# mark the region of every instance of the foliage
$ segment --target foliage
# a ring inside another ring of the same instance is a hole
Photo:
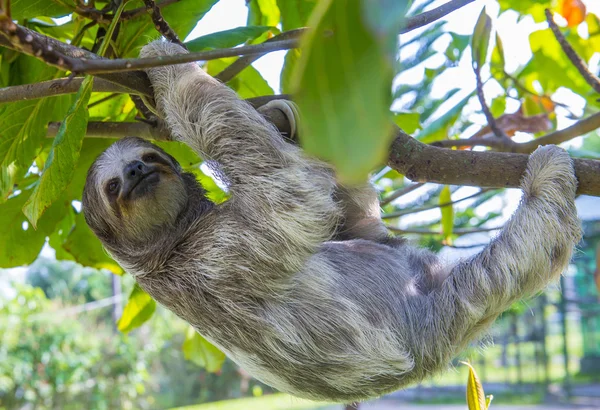
[[[147,353],[139,349],[133,341],[124,336],[96,329],[93,337],[89,337],[89,323],[86,330],[75,318],[69,317],[54,320],[52,311],[57,306],[46,298],[42,290],[25,285],[16,285],[17,294],[10,300],[0,300],[0,406],[8,409],[21,408],[27,405],[40,409],[119,408],[130,406],[137,408],[147,408],[149,403],[143,398],[144,382],[148,376],[146,368]]]
[[[333,162],[342,181],[353,182],[367,179],[369,171],[382,169],[390,140],[391,120],[424,143],[471,136],[484,129],[473,81],[458,85],[453,77],[461,66],[472,66],[474,58],[486,84],[495,86],[497,95],[486,95],[494,118],[513,119],[508,137],[515,136],[522,119],[541,114],[555,130],[560,116],[563,121],[582,117],[555,97],[567,91],[584,102],[583,116],[599,112],[600,101],[563,52],[550,30],[537,24],[526,41],[532,56],[522,67],[511,67],[511,45],[496,30],[497,16],[482,13],[480,20],[465,21],[465,32],[453,32],[441,21],[400,37],[396,35],[403,20],[414,16],[434,5],[434,1],[249,0],[247,25],[189,40],[187,44],[192,52],[264,42],[280,32],[310,26],[315,29],[303,38],[303,48],[288,51],[280,74],[281,90],[274,90],[255,67],[247,67],[226,84],[245,98],[294,91],[304,116],[302,142],[307,151]],[[86,78],[78,95],[66,95],[0,104],[0,268],[32,264],[46,243],[56,251],[57,258],[122,274],[122,269],[108,256],[85,223],[79,207],[86,173],[93,160],[115,140],[83,138],[87,121],[132,122],[140,115],[130,96],[91,92],[92,80]],[[93,49],[101,42],[109,21],[94,22],[76,12],[77,0],[11,0],[12,18],[29,29],[72,45]],[[565,37],[586,63],[594,61],[600,48],[600,19],[577,0],[499,0],[500,14],[517,13],[519,21],[544,21],[544,8],[552,7],[566,19]],[[432,220],[422,221],[412,227],[430,230],[436,234],[421,237],[421,243],[436,250],[456,242],[458,229],[476,228],[497,220],[502,208],[490,210],[490,203],[500,192],[483,193],[463,207],[447,204]],[[68,75],[35,58],[0,47],[0,87],[28,84],[64,77]],[[111,41],[104,42],[109,57],[136,57],[141,46],[160,36],[148,14],[140,13],[119,24]],[[181,0],[162,7],[163,17],[183,40],[219,0]],[[212,199],[220,203],[228,196],[204,170],[202,159],[180,144],[169,142],[159,144],[202,182]],[[126,332],[144,323],[156,309],[153,301],[138,288],[134,289],[119,327]],[[412,207],[445,204],[458,197],[456,187],[429,187],[418,200],[402,205],[395,200],[384,206],[385,214]],[[185,346],[187,357],[215,371],[222,359],[201,336],[192,336]],[[375,180],[384,197],[407,186],[407,180],[397,172],[383,169]],[[58,277],[56,286],[39,274],[36,280],[49,297],[67,298],[62,285],[86,277],[75,273],[70,277]],[[206,62],[207,72],[216,75],[237,59],[231,58]],[[581,149],[572,153],[598,159],[598,146],[588,137]],[[62,121],[63,125],[55,139],[46,138],[48,122]],[[141,0],[128,1],[124,13],[144,6]],[[389,224],[399,225],[409,218],[393,218]],[[110,2],[98,0],[93,4],[100,9]],[[100,296],[73,294],[86,300]],[[532,138],[541,134],[534,129]]]

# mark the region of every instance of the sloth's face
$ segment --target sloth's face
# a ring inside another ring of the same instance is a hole
[[[126,138],[115,143],[99,156],[90,169],[84,190],[83,205],[86,220],[94,232],[102,238],[145,240],[158,230],[174,222],[187,201],[187,195],[179,164],[160,148],[146,141],[136,138]]]

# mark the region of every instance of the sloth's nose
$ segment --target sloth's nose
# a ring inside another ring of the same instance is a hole
[[[124,172],[125,178],[131,181],[137,180],[144,176],[148,171],[147,167],[143,162],[139,161],[133,161],[126,166]]]

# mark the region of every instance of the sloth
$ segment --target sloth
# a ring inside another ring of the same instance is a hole
[[[157,146],[137,138],[122,138],[100,155],[89,170],[83,196],[85,220],[107,250],[151,297],[193,326],[203,336],[259,380],[284,392],[310,399],[350,402],[376,397],[424,379],[440,371],[514,302],[540,291],[561,276],[581,235],[574,202],[577,183],[569,154],[555,146],[539,147],[530,157],[522,181],[523,199],[518,209],[499,234],[482,252],[453,266],[443,263],[429,250],[415,248],[402,239],[389,237],[380,215],[376,192],[370,185],[346,187],[337,183],[332,167],[303,153],[297,145],[289,143],[260,113],[193,63],[148,69],[158,109],[173,139],[187,144],[215,169],[227,183],[230,199],[215,205],[192,174],[184,172],[176,160]],[[186,53],[179,45],[158,41],[144,46],[141,57]],[[273,101],[294,122],[297,118],[287,102]]]

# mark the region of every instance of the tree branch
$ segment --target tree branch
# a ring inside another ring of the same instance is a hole
[[[433,146],[440,147],[464,147],[483,146],[497,149],[503,151],[518,153],[532,153],[539,145],[558,144],[571,140],[600,128],[600,113],[596,113],[562,130],[556,131],[524,143],[514,143],[511,139],[511,143],[508,147],[503,140],[496,138],[475,138],[452,140],[443,140],[432,143]]]
[[[403,196],[423,186],[425,184],[421,183],[416,183],[407,186],[394,192],[385,198],[380,201],[380,206],[382,207]]]
[[[93,53],[78,47],[67,44],[24,27],[15,25],[24,41],[31,37],[31,42],[35,42],[38,46],[47,48],[51,47],[51,51],[63,56],[71,57],[73,59],[96,60],[100,59],[107,60]],[[116,84],[120,85],[130,90],[129,93],[135,93],[149,97],[153,96],[150,82],[145,73],[141,71],[135,72],[113,73],[100,74],[96,76]],[[26,43],[20,46],[20,41],[19,37],[10,39],[0,32],[0,45],[29,55],[38,58],[35,51]],[[46,61],[42,57],[42,61]]]
[[[388,165],[415,182],[432,182],[441,184],[473,186],[491,188],[518,188],[527,164],[528,155],[519,153],[464,151],[446,149],[423,144],[396,127],[394,140],[391,145]],[[574,159],[575,171],[579,182],[578,193],[587,195],[600,196],[600,160]],[[123,137],[128,135],[151,136],[148,138],[163,139],[165,135],[149,129],[148,124],[136,123],[135,129],[127,127],[121,123],[97,123],[87,131],[97,137]],[[289,122],[279,109],[274,109],[265,115],[281,132],[289,132]],[[265,104],[265,99],[261,97],[260,102]],[[269,96],[269,98],[282,98],[277,96]]]
[[[160,8],[154,0],[143,0],[145,4],[146,8],[150,15],[157,31],[168,40],[173,43],[178,44],[187,50],[187,48],[184,44],[179,38],[177,34],[169,25],[163,17],[161,13]]]
[[[546,19],[555,37],[559,43],[563,51],[585,80],[597,93],[600,93],[600,79],[590,71],[583,60],[575,51],[568,42],[553,19],[552,13],[549,9],[545,9]]]
[[[402,29],[400,30],[400,34],[404,34],[411,31],[429,24],[440,19],[441,18],[475,1],[476,0],[452,0],[436,8],[413,17],[406,19]]]
[[[473,194],[456,200],[437,204],[433,204],[415,208],[408,209],[396,212],[385,214],[382,215],[382,219],[391,219],[399,217],[410,214],[412,214],[442,207],[456,204],[479,196],[485,193],[490,191],[490,189],[483,189]]]
[[[425,145],[397,128],[394,140],[391,147],[388,165],[415,182],[432,182],[444,184],[475,186],[493,188],[516,188],[520,186],[520,180],[526,168],[528,155],[517,153],[512,153],[465,151],[452,150]],[[575,172],[579,181],[578,193],[587,195],[600,196],[600,161],[594,160],[574,159]]]
[[[54,52],[53,57],[54,61],[60,55],[83,60],[106,60],[101,57],[89,51],[64,43],[21,26],[15,25],[19,32],[22,39],[31,38],[35,43],[46,47],[51,46]],[[117,85],[127,88],[129,93],[152,97],[152,92],[149,80],[144,72],[140,71],[101,73],[95,75]],[[433,10],[408,18],[400,31],[403,34],[431,23],[476,0],[453,0]],[[34,57],[41,57],[30,47],[22,47],[19,36],[3,35],[0,31],[0,46],[23,52]],[[124,12],[122,16],[123,20],[136,17],[146,12],[144,7]],[[180,0],[164,0],[157,5],[163,7],[176,2]],[[236,67],[232,67],[230,73],[219,73],[224,76],[229,75],[235,70],[240,70],[242,62]],[[300,37],[305,29],[297,29],[294,35]],[[119,92],[115,89],[106,91]]]
[[[395,233],[404,234],[431,235],[442,235],[441,229],[440,231],[431,230],[427,229],[411,228],[402,229],[386,225],[387,229]],[[453,230],[453,234],[460,236],[475,233],[481,233],[494,231],[502,229],[502,227],[496,227],[492,228],[457,228]]]
[[[77,92],[83,80],[82,76],[73,78],[63,78],[30,84],[0,88],[0,103],[20,101],[75,93]],[[93,92],[128,93],[137,94],[137,92],[133,92],[119,85],[110,82],[101,78],[94,79],[93,88]]]

